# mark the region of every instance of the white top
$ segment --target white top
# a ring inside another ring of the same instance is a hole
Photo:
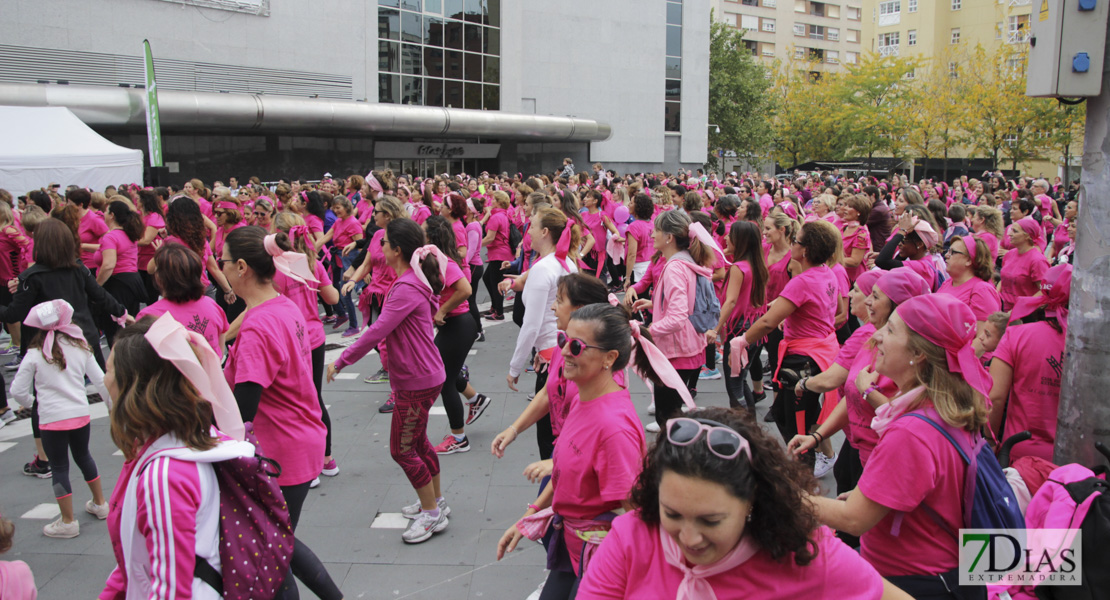
[[[111,400],[103,383],[104,374],[91,352],[55,337],[55,343],[60,343],[66,363],[66,370],[62,370],[56,365],[47,363],[40,347],[30,347],[23,358],[11,387],[11,394],[21,406],[30,408],[37,396],[40,423],[47,424],[73,418],[90,416],[84,380],[86,374],[110,409]]]
[[[509,374],[514,377],[518,377],[525,367],[533,347],[539,350],[550,348],[556,345],[556,318],[551,308],[556,298],[558,282],[561,277],[569,273],[574,273],[579,271],[571,258],[564,259],[569,271],[561,267],[553,252],[534,264],[529,270],[521,297],[516,301],[523,302],[526,310],[514,353],[509,366]]]

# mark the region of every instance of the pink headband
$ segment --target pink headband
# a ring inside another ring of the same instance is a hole
[[[787,200],[782,202],[778,205],[783,211],[789,217],[796,220],[798,217],[797,210],[793,203]]]
[[[573,223],[568,219],[564,228],[556,245],[555,254],[562,268],[569,273],[569,270],[566,264],[566,258],[569,252]]]
[[[977,358],[971,344],[976,336],[976,319],[969,306],[952,295],[946,294],[929,294],[909,299],[895,310],[909,328],[929,341],[945,350],[949,372],[962,374],[965,381],[988,400],[992,383],[991,377]]]
[[[970,261],[974,263],[977,255],[976,238],[971,235],[960,236],[961,241],[965,244]]]
[[[929,223],[913,214],[912,219],[914,230],[926,246],[926,248],[931,248],[938,243],[939,237],[937,233]]]
[[[896,305],[900,305],[912,298],[931,293],[931,287],[922,277],[908,267],[900,267],[889,271],[882,275],[874,285],[890,298]]]
[[[470,213],[476,213],[478,212],[475,206],[470,198],[467,198],[465,201],[467,207]]]
[[[1034,245],[1041,250],[1045,249],[1044,231],[1040,224],[1032,217],[1025,217],[1011,225],[1020,227],[1031,239]]]
[[[713,238],[701,223],[694,222],[689,226],[688,230],[690,234],[697,238],[699,242],[711,249],[716,254],[720,260],[727,262],[724,253]]]
[[[308,227],[304,225],[297,225],[299,226],[294,226],[289,229],[288,234],[291,242],[295,242],[298,237],[309,239],[311,233]]]
[[[425,276],[421,267],[421,262],[425,256],[431,254],[437,258],[441,281],[445,278],[449,259],[434,245],[428,244],[419,248],[414,252],[410,261],[410,265],[415,272],[417,277],[428,289],[433,291],[430,283]]]
[[[633,353],[642,352],[646,355],[654,371],[662,383],[676,391],[691,410],[696,406],[690,394],[688,386],[684,383],[672,364],[665,356],[652,342],[641,335],[639,321],[631,320],[629,324],[632,331],[633,345]],[[648,377],[638,371],[633,366],[633,369],[642,380],[649,381]],[[635,364],[635,353],[631,364]]]
[[[58,299],[37,304],[31,310],[23,321],[29,326],[46,331],[42,352],[46,356],[51,356],[54,347],[55,332],[61,332],[79,340],[84,339],[82,330],[76,325],[72,323],[73,308],[66,300]]]
[[[161,358],[170,362],[189,380],[200,396],[211,403],[217,428],[234,439],[242,441],[245,437],[245,430],[238,406],[222,371],[219,358],[201,334],[187,330],[169,313],[165,313],[153,324],[144,336]]]
[[[1030,297],[1021,297],[1015,302],[1009,317],[1010,321],[1020,319],[1029,315],[1043,306],[1046,316],[1055,317],[1066,337],[1067,330],[1068,306],[1070,298],[1070,290],[1072,279],[1073,265],[1065,263],[1048,269],[1040,283],[1041,295]]]
[[[384,191],[381,184],[371,172],[366,176],[366,182],[372,190],[377,191],[380,195]]]
[[[873,291],[873,288],[877,281],[887,272],[879,270],[872,270],[863,272],[856,280],[856,284],[865,295],[871,295]]]
[[[309,282],[319,283],[309,263],[306,255],[295,252],[282,250],[276,243],[276,234],[270,234],[264,237],[264,248],[273,259],[274,265],[277,270],[292,279],[315,289]]]
[[[226,210],[239,211],[241,207],[232,202],[228,201],[220,201],[216,203],[216,208],[222,210]]]

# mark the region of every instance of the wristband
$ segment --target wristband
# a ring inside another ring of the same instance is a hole
[[[816,439],[818,443],[822,443],[824,440],[824,436],[823,436],[818,432],[816,431],[810,434],[810,435]]]
[[[808,381],[809,377],[804,377],[799,381],[799,385],[805,393],[810,391],[806,385],[807,381]]]
[[[539,512],[541,509],[537,506],[534,504],[528,504],[528,508],[534,510],[535,512]]]
[[[863,399],[865,399],[873,392],[877,390],[879,386],[877,384],[873,384],[867,388],[864,392],[862,396]]]
[[[516,436],[519,436],[519,432],[516,427],[512,424],[511,423],[508,427],[513,431]]]

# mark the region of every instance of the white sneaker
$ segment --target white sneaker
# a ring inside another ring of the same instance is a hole
[[[647,410],[647,414],[651,416],[653,416],[656,414],[656,410],[655,403],[656,402],[652,401]]]
[[[101,520],[105,520],[109,514],[109,505],[106,501],[104,504],[100,505],[95,504],[93,500],[89,499],[86,504],[85,507],[86,512],[95,516]]]
[[[310,489],[314,489],[317,487],[321,484],[319,477],[314,478],[310,483],[309,487]]]
[[[9,408],[6,408],[4,412],[0,414],[0,422],[7,423],[14,421],[17,418],[15,412]]]
[[[537,589],[528,596],[526,600],[539,600],[540,596],[542,595],[542,591],[546,582],[546,578],[543,582],[541,582]]]
[[[661,429],[658,423],[654,420],[645,426],[645,431],[652,433],[658,433]]]
[[[80,529],[79,522],[75,519],[69,523],[65,523],[60,516],[57,520],[47,525],[43,529],[43,534],[49,537],[67,539],[77,537]]]
[[[415,503],[402,507],[401,512],[402,516],[409,519],[415,519],[417,515],[419,515],[422,509],[421,503],[418,499]],[[437,503],[437,506],[444,516],[450,516],[451,509],[446,504],[445,498],[441,498]]]
[[[433,534],[443,531],[448,526],[449,522],[446,515],[441,510],[438,517],[433,517],[427,512],[421,511],[412,521],[409,527],[402,533],[402,538],[405,543],[415,544],[423,542],[431,538]]]
[[[820,478],[826,475],[834,466],[838,457],[835,453],[831,458],[819,451],[817,451],[814,469],[814,475],[816,478]]]

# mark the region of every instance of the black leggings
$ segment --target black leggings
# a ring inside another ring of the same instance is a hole
[[[537,421],[536,426],[538,450],[541,460],[546,460],[552,458],[555,437],[553,433],[550,415],[547,414]],[[537,373],[536,378],[535,393],[537,393],[546,386],[549,373],[546,369],[541,373]]]
[[[38,405],[37,400],[32,404],[31,415],[31,422],[33,439],[41,439],[41,433],[39,424]],[[96,344],[90,344],[93,351],[94,358],[103,371],[105,368],[105,361],[98,339]],[[21,331],[25,333],[22,339],[21,354],[21,359],[30,339],[30,331],[38,331],[25,326],[21,326]],[[6,385],[2,373],[0,375],[0,393],[0,397],[4,402],[4,406],[7,406],[7,400]],[[49,462],[48,457],[38,457],[41,462]],[[101,399],[106,402],[109,399]]]
[[[669,419],[681,416],[681,409],[683,401],[678,391],[663,385],[655,385],[653,395],[656,411],[655,418],[658,425],[662,428]],[[678,374],[687,387],[692,389],[696,384],[701,368],[677,369]]]
[[[804,392],[800,398],[795,396],[795,381],[786,381],[776,393],[776,401],[773,408],[775,422],[784,440],[791,440],[794,436],[807,434],[816,423],[821,411],[820,394],[810,391]],[[812,358],[802,355],[791,354],[784,357],[781,369],[792,369],[804,377],[820,373],[821,369]],[[813,462],[815,453],[806,453],[802,458],[808,462]],[[804,413],[802,424],[799,428],[798,413]],[[779,372],[780,381],[783,375]]]
[[[745,406],[751,413],[755,410],[753,390],[749,386],[746,377],[751,371],[752,382],[762,378],[762,365],[760,355],[762,344],[750,344],[747,349],[748,365],[738,373],[732,374],[730,365],[731,347],[730,341],[737,335],[741,335],[745,332],[741,331],[730,335],[723,345],[722,368],[726,391],[731,409]],[[755,371],[758,365],[758,375]]]
[[[319,404],[321,411],[321,418],[327,430],[324,456],[332,456],[332,425],[330,417],[322,396],[322,385],[325,367],[325,344],[321,344],[312,350],[313,381],[315,385]]]
[[[862,474],[862,468],[859,451],[850,444],[846,436],[839,452],[839,456],[833,470],[837,486],[837,495],[848,492],[855,488]],[[858,548],[860,544],[859,537],[837,530],[836,535],[850,547]]]
[[[497,288],[498,284],[503,280],[503,272],[501,268],[502,261],[498,260],[488,260],[483,279],[491,300],[491,311],[495,313],[503,315],[504,309],[504,298]]]
[[[296,538],[291,566],[292,575],[301,581],[319,598],[330,600],[342,599],[343,595],[320,560],[309,547]],[[310,486],[310,481],[292,486],[281,486],[281,490],[286,501],[289,510],[292,527],[294,532],[299,522],[300,514]],[[275,598],[286,600],[299,600],[299,591],[294,581],[287,574],[285,582]]]
[[[450,428],[454,430],[462,430],[465,425],[465,412],[457,384],[462,367],[476,338],[477,327],[469,312],[451,317],[446,317],[444,325],[440,326],[434,340],[436,346],[440,353],[445,368],[446,378],[442,386],[441,393],[443,404],[448,416]]]
[[[41,440],[51,466],[53,487],[56,498],[60,499],[73,494],[69,478],[69,454],[71,453],[86,482],[92,482],[98,478],[97,467],[88,448],[91,428],[89,423],[77,429],[67,430],[41,430]]]
[[[484,272],[484,265],[471,265],[471,278],[470,282],[472,287],[472,293],[468,300],[469,306],[469,311],[474,320],[477,325],[477,331],[482,332],[483,330],[480,313],[479,314],[477,298],[479,289],[478,285],[482,280],[482,276]]]

